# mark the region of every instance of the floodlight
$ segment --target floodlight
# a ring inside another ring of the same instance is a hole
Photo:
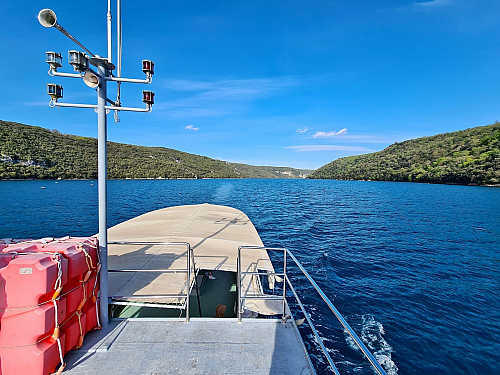
[[[46,61],[50,66],[52,70],[57,71],[57,67],[62,67],[62,57],[60,53],[50,51],[46,51]]]
[[[47,93],[52,99],[53,100],[57,101],[58,99],[63,97],[63,89],[62,85],[59,85],[51,83],[52,84],[47,84]]]
[[[85,54],[82,52],[74,50],[70,50],[69,52],[68,50],[69,58],[69,63],[73,66],[75,71],[82,72],[87,70],[88,68],[88,60]]]
[[[143,72],[147,74],[148,76],[152,76],[154,73],[154,62],[153,62],[150,60],[142,60],[142,68]]]
[[[151,91],[143,90],[143,102],[147,104],[148,105],[153,105],[154,103],[154,99],[155,93]]]

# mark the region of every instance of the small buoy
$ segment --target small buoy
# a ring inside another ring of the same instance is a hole
[[[59,182],[55,181],[56,184]]]

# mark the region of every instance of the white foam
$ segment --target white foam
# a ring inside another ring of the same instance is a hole
[[[363,342],[368,348],[383,368],[384,368],[388,375],[396,375],[398,371],[398,368],[392,359],[391,355],[394,350],[383,337],[385,333],[383,325],[375,320],[373,316],[369,315],[362,315],[362,328],[360,337]],[[359,350],[356,344],[346,331],[344,331],[346,336],[346,341],[351,348],[355,350]]]

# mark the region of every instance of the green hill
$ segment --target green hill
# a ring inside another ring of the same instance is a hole
[[[97,179],[97,139],[64,134],[57,131],[11,122],[0,121],[0,179]],[[299,170],[287,167],[253,166],[222,161],[161,147],[147,147],[108,142],[108,178],[113,179],[136,178],[301,178],[312,171],[306,170]]]
[[[403,181],[438,183],[473,184],[500,184],[500,122],[492,125],[471,128],[466,130],[415,139],[393,144],[382,151],[363,155],[346,157],[335,160],[313,172],[308,178],[325,179],[356,180]]]

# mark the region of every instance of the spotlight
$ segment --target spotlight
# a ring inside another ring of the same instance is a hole
[[[62,85],[59,85],[51,83],[52,84],[47,84],[47,93],[52,99],[53,100],[57,101],[58,99],[63,97],[63,89]]]
[[[73,66],[75,71],[82,72],[87,70],[88,66],[88,60],[86,56],[83,52],[76,51],[74,50],[70,50],[69,52],[68,50],[69,58],[69,63]]]
[[[150,91],[144,90],[143,91],[143,102],[147,104],[148,105],[153,105],[154,103],[154,99],[155,93]]]
[[[153,62],[150,60],[142,60],[142,69],[145,74],[146,72],[146,75],[151,76],[154,74],[154,62]]]
[[[50,66],[52,70],[57,71],[57,67],[62,67],[62,57],[60,53],[53,52],[51,51],[47,51],[46,54],[46,61]]]

